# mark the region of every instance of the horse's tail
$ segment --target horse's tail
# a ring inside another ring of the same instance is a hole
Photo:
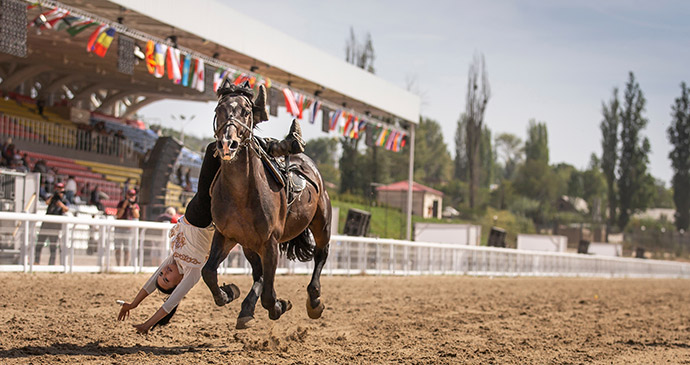
[[[315,242],[314,244],[313,238],[308,228],[291,240],[280,244],[280,251],[286,254],[288,259],[293,261],[296,259],[302,262],[306,262],[312,260],[314,256]]]

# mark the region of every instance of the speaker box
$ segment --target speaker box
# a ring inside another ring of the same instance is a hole
[[[506,232],[505,230],[498,227],[491,227],[490,233],[487,244],[490,247],[498,247],[505,248],[506,246],[505,242]]]
[[[587,254],[590,243],[590,241],[584,240],[580,240],[578,246],[578,251],[576,251],[580,254]]]
[[[343,232],[344,235],[353,236],[366,236],[369,229],[369,225],[371,214],[368,212],[356,209],[349,209],[348,212]]]
[[[635,258],[639,258],[644,259],[645,257],[645,249],[641,247],[637,247],[635,251]]]
[[[165,211],[165,198],[167,191],[167,184],[173,172],[173,167],[181,151],[182,146],[178,141],[171,137],[160,137],[152,149],[148,158],[144,163],[142,176],[140,196],[140,205],[143,212],[142,217],[146,220],[153,220]]]

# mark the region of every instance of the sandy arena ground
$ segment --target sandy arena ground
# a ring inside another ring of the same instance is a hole
[[[119,308],[115,299],[132,299],[146,279],[147,275],[63,274],[32,274],[0,273],[0,363],[96,363],[119,364],[148,363],[319,364],[394,363],[415,364],[474,363],[478,364],[579,363],[629,364],[690,363],[690,280],[425,277],[324,277],[322,283],[326,309],[321,320],[309,320],[304,309],[308,276],[278,276],[276,287],[279,297],[290,299],[295,307],[277,321],[271,321],[259,303],[254,328],[239,331],[234,328],[241,301],[235,301],[223,308],[216,307],[202,281],[185,298],[170,325],[144,336],[136,334],[130,324],[142,322],[156,310],[164,297],[159,294],[151,295],[124,323],[115,321]],[[250,286],[249,276],[226,276],[218,281],[238,283],[244,295]]]

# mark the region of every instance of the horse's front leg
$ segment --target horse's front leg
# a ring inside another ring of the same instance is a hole
[[[206,284],[209,288],[213,296],[216,305],[222,306],[239,297],[240,293],[238,288],[235,284],[224,285],[219,288],[217,281],[217,269],[222,261],[226,258],[228,254],[237,243],[227,239],[217,231],[214,234],[208,260],[202,269],[202,276]]]
[[[245,256],[252,268],[253,286],[243,301],[236,325],[236,329],[245,329],[251,327],[253,323],[256,304],[263,288],[263,271],[261,258],[257,253],[243,247],[243,251]]]
[[[263,255],[261,259],[263,268],[264,282],[261,298],[261,302],[263,307],[268,310],[270,319],[277,320],[282,314],[291,309],[292,306],[290,302],[282,299],[277,299],[274,287],[274,282],[278,259],[278,242],[272,237],[264,246]]]

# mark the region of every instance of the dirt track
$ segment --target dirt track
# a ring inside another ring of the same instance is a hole
[[[307,276],[277,277],[277,293],[293,302],[294,308],[276,322],[269,320],[265,310],[257,306],[256,326],[240,331],[233,329],[240,303],[236,301],[223,308],[216,308],[204,283],[198,284],[182,302],[170,325],[145,336],[137,335],[130,324],[142,322],[158,308],[163,297],[157,294],[146,299],[125,324],[115,320],[119,308],[115,299],[131,300],[146,279],[146,275],[58,274],[0,274],[3,286],[0,296],[0,363],[118,363],[298,363],[307,364],[340,363],[517,363],[690,363],[690,280],[529,279],[446,277],[323,277],[323,288],[326,310],[321,320],[309,320],[304,309]],[[245,294],[250,285],[250,277],[229,275],[219,281],[236,282]]]

